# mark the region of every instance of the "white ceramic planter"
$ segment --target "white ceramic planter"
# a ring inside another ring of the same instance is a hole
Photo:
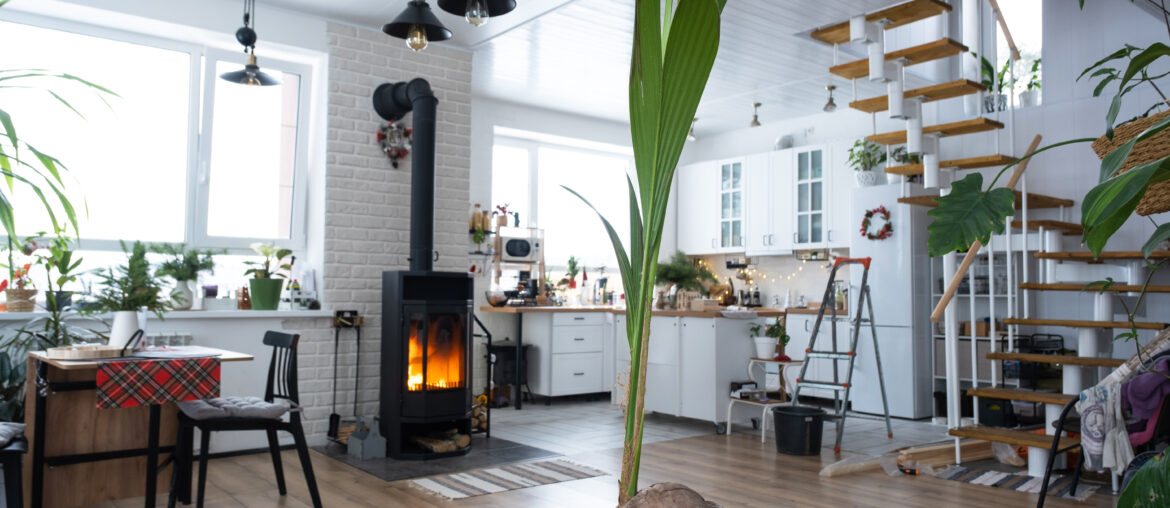
[[[1019,97],[1020,101],[1022,107],[1030,107],[1038,105],[1039,97],[1039,90],[1032,89],[1034,90],[1028,90],[1021,92]]]
[[[778,339],[776,338],[764,336],[765,337],[753,337],[756,350],[756,358],[772,359],[776,353],[776,348],[778,344]]]
[[[131,337],[139,328],[138,312],[134,311],[119,311],[114,313],[113,321],[109,335],[109,345],[119,347],[124,347]]]
[[[864,187],[872,186],[876,185],[878,178],[876,171],[870,170],[868,171],[855,171],[856,178],[859,186]]]
[[[172,291],[171,296],[175,310],[188,310],[192,308],[194,299],[194,293],[191,287],[191,281],[177,281],[175,289]]]

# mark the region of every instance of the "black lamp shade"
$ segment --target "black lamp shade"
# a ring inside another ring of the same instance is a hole
[[[489,16],[494,17],[509,13],[516,8],[516,0],[486,0],[486,4]],[[466,15],[468,0],[437,0],[438,5],[442,10],[455,15],[462,16]]]
[[[405,9],[393,20],[382,27],[383,32],[391,36],[403,39],[407,39],[410,27],[416,24],[423,27],[429,41],[443,41],[452,38],[453,33],[442,24],[432,11],[427,2],[420,0],[412,0]]]
[[[266,73],[262,72],[256,63],[254,55],[249,55],[249,60],[244,69],[224,73],[220,75],[220,78],[226,81],[247,85],[270,86],[281,85],[280,81]]]

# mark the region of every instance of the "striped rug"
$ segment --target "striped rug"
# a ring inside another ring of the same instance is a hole
[[[989,467],[977,466],[972,467],[954,466],[936,474],[937,478],[993,487],[1004,488],[1026,493],[1039,493],[1042,481],[1041,477],[1034,477],[1024,474],[1016,474],[995,470]],[[1083,480],[1078,484],[1075,497],[1069,495],[1072,477],[1053,474],[1050,478],[1048,492],[1049,496],[1083,501],[1097,490],[1098,486],[1086,484]]]
[[[411,485],[433,494],[448,499],[460,499],[531,487],[582,479],[606,475],[601,471],[559,459],[521,463],[429,477],[410,481]]]

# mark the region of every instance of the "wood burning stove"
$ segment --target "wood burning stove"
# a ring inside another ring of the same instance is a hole
[[[468,453],[471,424],[471,319],[473,281],[467,272],[433,272],[433,229],[435,118],[438,102],[426,80],[416,79],[409,82],[380,85],[374,93],[374,108],[385,120],[397,120],[413,110],[413,131],[410,255],[410,270],[383,272],[383,304],[380,430],[387,440],[387,456],[401,459],[427,459]]]

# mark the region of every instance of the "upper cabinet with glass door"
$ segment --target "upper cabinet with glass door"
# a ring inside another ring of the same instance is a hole
[[[829,163],[826,156],[828,152],[824,147],[804,147],[793,150],[795,165],[795,201],[796,205],[794,230],[793,234],[794,248],[802,249],[823,247],[827,243],[826,230],[825,190],[827,183],[825,169]]]
[[[744,163],[742,159],[737,159],[720,162],[720,183],[719,188],[720,196],[719,235],[717,248],[718,252],[742,252],[744,248],[744,216],[745,212],[744,187],[745,178]]]

